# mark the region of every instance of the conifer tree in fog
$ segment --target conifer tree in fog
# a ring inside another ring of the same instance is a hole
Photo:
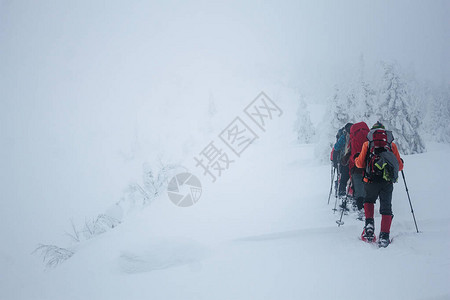
[[[399,150],[403,154],[411,154],[424,152],[425,148],[423,141],[418,132],[420,125],[420,120],[416,110],[414,108],[412,96],[408,90],[406,82],[403,81],[396,69],[395,65],[389,64],[384,64],[384,72],[381,84],[379,90],[375,113],[379,119],[385,126],[387,130],[392,130]]]
[[[445,87],[441,87],[431,93],[431,99],[428,112],[425,118],[425,124],[424,129],[426,133],[430,135],[431,139],[437,142],[446,143],[450,143],[450,86]]]
[[[298,111],[297,109],[297,114],[296,129],[298,142],[308,144],[312,143],[315,135],[315,129],[312,123],[310,118],[310,114],[306,103],[302,97],[299,103]]]

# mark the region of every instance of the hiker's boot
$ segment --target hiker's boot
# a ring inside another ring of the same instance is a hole
[[[358,210],[357,213],[358,216],[357,217],[358,220],[363,221],[364,221],[365,216],[364,214],[364,210],[362,209],[360,210]]]
[[[356,201],[353,201],[352,204],[352,211],[357,212],[358,210],[357,206]]]
[[[369,242],[375,242],[376,238],[374,232],[375,228],[374,227],[374,219],[372,218],[366,218],[365,222],[365,226],[361,235],[361,239],[364,241]]]
[[[381,247],[386,248],[390,243],[389,232],[380,232],[378,243],[378,246]]]

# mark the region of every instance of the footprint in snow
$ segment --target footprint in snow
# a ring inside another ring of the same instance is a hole
[[[200,261],[207,255],[207,249],[203,246],[192,241],[159,240],[146,244],[145,247],[139,249],[123,251],[118,259],[119,267],[122,272],[129,274],[148,272],[152,271],[165,269],[184,265],[188,265],[191,271],[197,272],[201,269],[201,265]]]

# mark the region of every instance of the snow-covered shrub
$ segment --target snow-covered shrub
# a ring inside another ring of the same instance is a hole
[[[143,164],[142,184],[136,182],[130,183],[124,192],[124,194],[120,201],[116,203],[126,211],[130,211],[136,209],[141,209],[148,205],[164,191],[166,190],[168,182],[176,173],[185,170],[181,165],[175,164],[165,164],[160,162],[156,173],[149,163]]]
[[[73,256],[74,252],[68,249],[62,248],[52,245],[47,245],[41,244],[34,250],[33,255],[34,253],[38,253],[42,256],[44,263],[45,263],[47,268],[53,268],[57,266],[68,259]]]
[[[106,213],[100,214],[95,218],[91,219],[86,219],[82,228],[78,230],[73,221],[71,222],[72,228],[72,232],[66,234],[71,238],[72,242],[79,243],[91,239],[112,229],[121,224],[124,207],[128,208],[127,212],[137,209],[141,209],[147,206],[159,196],[167,186],[169,180],[175,173],[181,169],[181,166],[174,164],[164,164],[160,162],[158,172],[155,174],[149,164],[144,164],[143,169],[143,184],[134,183],[129,185],[120,201],[116,202],[113,209],[109,209]],[[41,244],[33,251],[33,255],[37,253],[41,255],[47,267],[55,267],[61,263],[74,255],[75,251],[73,247],[68,247],[64,248],[54,245]],[[120,209],[120,213],[116,212]]]
[[[82,232],[86,240],[92,238],[109,230],[114,228],[120,224],[120,221],[113,218],[104,214],[100,214],[94,219],[86,219],[85,222]]]

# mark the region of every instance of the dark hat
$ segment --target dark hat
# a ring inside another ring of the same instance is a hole
[[[347,123],[345,126],[345,130],[349,133],[350,133],[350,129],[353,124],[354,123]]]
[[[372,127],[372,129],[377,129],[382,128],[380,129],[385,129],[384,125],[380,122],[378,120]]]

